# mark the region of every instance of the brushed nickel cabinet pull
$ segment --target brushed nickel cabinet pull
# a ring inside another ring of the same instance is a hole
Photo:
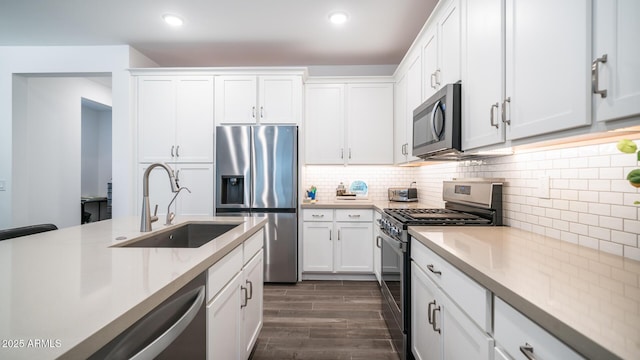
[[[439,328],[437,328],[436,319],[436,311],[440,311],[442,307],[438,306],[432,309],[431,318],[432,316],[432,327],[434,331],[440,334],[441,333],[441,329]],[[434,304],[435,306],[435,302],[434,300]]]
[[[519,347],[520,350],[525,356],[528,360],[536,360],[536,358],[534,354],[534,351],[533,346],[527,343],[525,343],[525,345]]]
[[[179,154],[179,150],[180,146],[178,145],[176,148],[176,157],[177,157],[181,156]]]
[[[171,156],[173,159],[174,155],[174,151],[175,145],[172,145],[171,150]]]
[[[433,264],[429,264],[428,266],[427,264],[427,269],[429,270],[433,273],[437,275],[441,275],[442,273],[443,272],[434,269],[434,265]]]
[[[608,58],[607,54],[605,54],[601,57],[595,59],[592,63],[592,89],[594,94],[600,94],[601,98],[607,98],[607,89],[599,90],[599,63],[606,63]]]
[[[247,288],[243,286],[241,286],[241,291],[244,291],[244,302],[245,303],[241,304],[241,309],[247,306],[248,299],[247,292]]]
[[[502,118],[502,122],[508,125],[512,124],[511,123],[510,118],[509,120],[507,119],[506,110],[506,104],[509,103],[509,105],[511,100],[510,97],[508,97],[502,101],[502,112],[501,116]]]
[[[252,108],[252,116],[255,120],[256,116],[256,108],[254,105]]]
[[[497,112],[499,105],[499,104],[497,101],[495,104],[491,105],[490,114],[490,122],[491,126],[496,127],[494,128],[499,128],[499,123],[497,122],[494,123],[494,107]]]
[[[250,285],[249,286],[249,294],[247,298],[248,299],[252,299],[253,292],[253,288],[252,283],[250,280],[246,280],[246,284]]]
[[[436,305],[436,301],[435,300],[433,301],[428,303],[428,323],[432,325],[433,325],[432,312],[432,306],[434,306]]]

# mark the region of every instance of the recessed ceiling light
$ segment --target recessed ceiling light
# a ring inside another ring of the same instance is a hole
[[[341,24],[345,23],[348,19],[349,18],[347,13],[343,12],[333,12],[329,17],[329,19],[332,23],[337,24]]]
[[[164,15],[163,16],[163,20],[169,25],[175,27],[179,27],[183,25],[183,20],[179,17],[175,15],[170,14],[166,14]]]

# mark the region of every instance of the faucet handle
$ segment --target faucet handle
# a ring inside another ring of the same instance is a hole
[[[152,223],[158,220],[157,214],[158,206],[156,203],[154,210],[154,212],[153,216],[150,217],[150,222]]]

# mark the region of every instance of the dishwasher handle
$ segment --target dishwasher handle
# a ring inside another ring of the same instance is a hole
[[[171,345],[191,323],[203,306],[206,292],[205,286],[201,285],[183,294],[153,310],[138,323],[128,330],[124,336],[113,345],[106,356],[99,351],[90,358],[100,358],[105,360],[126,358],[138,360],[155,358]],[[173,323],[169,321],[177,318]]]
[[[151,359],[156,357],[172,343],[187,327],[194,319],[204,302],[206,292],[205,290],[205,286],[200,286],[177,299],[174,301],[178,301],[182,298],[189,298],[196,294],[195,298],[187,311],[168,329],[151,343],[135,355],[130,358],[130,360],[136,360]]]

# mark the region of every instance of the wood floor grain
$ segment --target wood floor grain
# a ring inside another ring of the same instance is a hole
[[[251,357],[252,360],[298,359],[305,360],[358,360],[362,359],[381,360],[399,360],[393,350],[389,334],[381,314],[381,297],[377,282],[335,281],[306,281],[289,285],[264,284],[264,325]]]

